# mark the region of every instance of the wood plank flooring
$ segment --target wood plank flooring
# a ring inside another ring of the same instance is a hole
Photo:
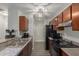
[[[45,51],[45,46],[44,42],[35,42],[34,45],[34,49],[32,51],[32,55],[30,56],[50,56],[49,52],[46,50]]]

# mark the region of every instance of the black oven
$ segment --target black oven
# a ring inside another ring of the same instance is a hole
[[[53,55],[56,56],[60,56],[61,54],[61,53],[60,50],[61,52],[60,46],[59,42],[60,43],[57,39],[57,41],[54,40],[53,45]]]

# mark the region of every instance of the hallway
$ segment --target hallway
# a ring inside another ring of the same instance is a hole
[[[45,48],[44,44],[45,46],[44,42],[35,42],[34,45],[34,49],[32,51],[32,55],[30,56],[50,56],[49,51],[46,51]]]

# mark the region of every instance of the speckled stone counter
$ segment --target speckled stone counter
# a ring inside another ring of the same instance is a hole
[[[9,46],[4,49],[0,51],[0,56],[17,56],[22,50],[30,41],[32,38],[33,37],[29,37],[25,44],[20,46]],[[1,48],[1,47],[0,46],[0,48]]]
[[[4,43],[11,40],[12,39],[0,39],[0,44],[3,43]]]
[[[72,56],[79,56],[79,48],[61,48],[67,55]]]
[[[79,48],[61,48],[64,52],[70,56],[79,56]],[[65,35],[63,36],[62,36],[64,40],[66,40],[69,41],[67,40],[74,42],[72,43],[79,46],[79,41],[75,41],[79,39],[79,38],[76,38],[70,37],[66,35]]]

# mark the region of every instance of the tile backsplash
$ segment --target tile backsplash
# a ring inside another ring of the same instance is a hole
[[[79,31],[72,31],[72,28],[71,27],[67,27],[66,29],[65,27],[64,34],[67,36],[72,38],[74,38],[69,40],[75,41],[79,43]]]

